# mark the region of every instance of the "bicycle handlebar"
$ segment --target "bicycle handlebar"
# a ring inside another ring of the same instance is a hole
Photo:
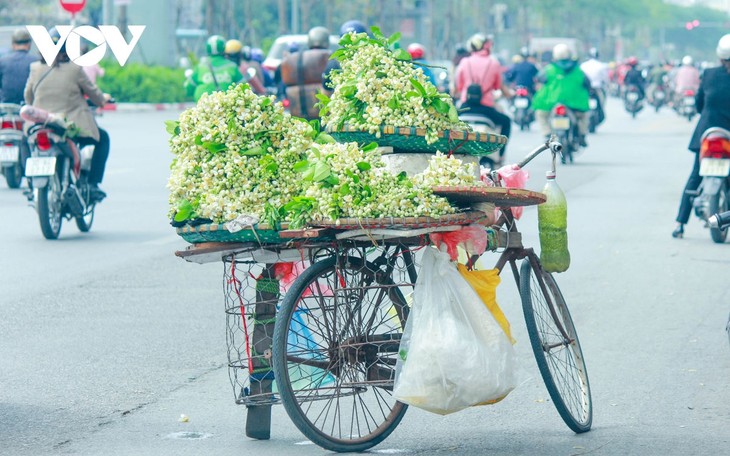
[[[542,144],[525,157],[522,161],[517,164],[521,169],[541,153],[548,149],[557,154],[562,152],[562,144],[554,139],[552,136],[546,143]]]
[[[726,211],[726,212],[714,214],[708,220],[710,227],[715,228],[724,229],[730,227],[730,211]]]

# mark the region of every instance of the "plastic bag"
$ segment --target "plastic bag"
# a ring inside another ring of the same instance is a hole
[[[512,343],[477,294],[449,260],[449,255],[431,247],[425,251],[421,270],[414,291],[414,302],[401,340],[393,394],[397,400],[442,415],[452,413],[477,404],[499,400],[516,387],[516,355]]]
[[[529,178],[529,174],[528,171],[521,168],[516,164],[504,166],[498,169],[497,172],[507,188],[524,188],[526,183]],[[521,205],[516,207],[512,207],[512,213],[515,218],[519,220],[523,212],[524,209]]]

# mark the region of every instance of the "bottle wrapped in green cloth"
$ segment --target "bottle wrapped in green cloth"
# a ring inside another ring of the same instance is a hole
[[[547,198],[545,203],[538,206],[538,224],[541,248],[540,259],[544,270],[548,272],[563,272],[567,270],[570,264],[570,256],[568,248],[567,227],[567,202],[564,194],[555,179],[555,171],[547,171],[547,181],[543,191]]]

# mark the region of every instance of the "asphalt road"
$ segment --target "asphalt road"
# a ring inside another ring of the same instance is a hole
[[[258,453],[305,456],[326,453],[303,438],[280,407],[274,407],[272,441],[254,441],[244,437],[245,409],[236,405],[228,376],[220,264],[192,265],[172,255],[186,245],[168,224],[166,183],[170,161],[163,121],[178,116],[174,111],[139,113],[109,113],[100,119],[113,141],[104,188],[110,196],[100,205],[91,233],[79,233],[73,223],[65,223],[58,241],[43,240],[36,215],[19,192],[0,183],[0,361],[0,454],[17,455],[77,454],[82,455],[234,455]],[[394,434],[370,452],[378,454],[533,455],[716,455],[730,453],[730,348],[724,328],[730,308],[730,244],[717,245],[696,219],[689,221],[683,241],[671,238],[679,197],[693,158],[686,148],[693,125],[670,111],[644,111],[633,121],[616,100],[610,100],[607,122],[589,140],[589,148],[576,157],[576,164],[558,168],[558,180],[568,197],[571,268],[556,277],[573,314],[588,365],[594,405],[593,430],[577,436],[563,424],[550,401],[531,354],[514,281],[507,271],[498,290],[498,301],[512,323],[521,364],[519,387],[498,405],[474,408],[443,417],[411,408]],[[509,161],[517,161],[541,141],[534,125],[531,132],[514,131],[508,154]],[[526,244],[537,246],[536,208],[527,208],[520,224]],[[546,155],[530,163],[530,188],[541,189],[549,160]]]

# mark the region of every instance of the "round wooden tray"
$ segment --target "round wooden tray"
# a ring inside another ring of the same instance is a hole
[[[310,225],[316,227],[326,227],[341,230],[359,229],[406,228],[411,229],[437,227],[453,225],[468,225],[484,218],[486,213],[479,211],[467,211],[462,213],[452,214],[448,214],[437,218],[427,217],[393,217],[371,218],[343,218],[335,220],[324,220],[311,222]]]
[[[339,142],[356,142],[362,146],[375,141],[380,147],[387,146],[393,147],[394,152],[407,152],[434,153],[438,152],[471,155],[486,155],[502,148],[507,142],[507,138],[501,135],[455,130],[446,130],[438,132],[438,141],[432,144],[428,144],[425,138],[426,130],[422,128],[385,126],[380,126],[380,137],[366,131],[362,131],[350,125],[345,125],[340,129],[327,129],[328,133]]]
[[[499,207],[510,207],[536,205],[540,204],[546,201],[546,196],[542,193],[532,191],[524,189],[499,187],[479,186],[438,186],[433,188],[433,193],[437,195],[445,197],[451,202],[459,204],[464,204],[480,202],[486,202],[493,203]]]

